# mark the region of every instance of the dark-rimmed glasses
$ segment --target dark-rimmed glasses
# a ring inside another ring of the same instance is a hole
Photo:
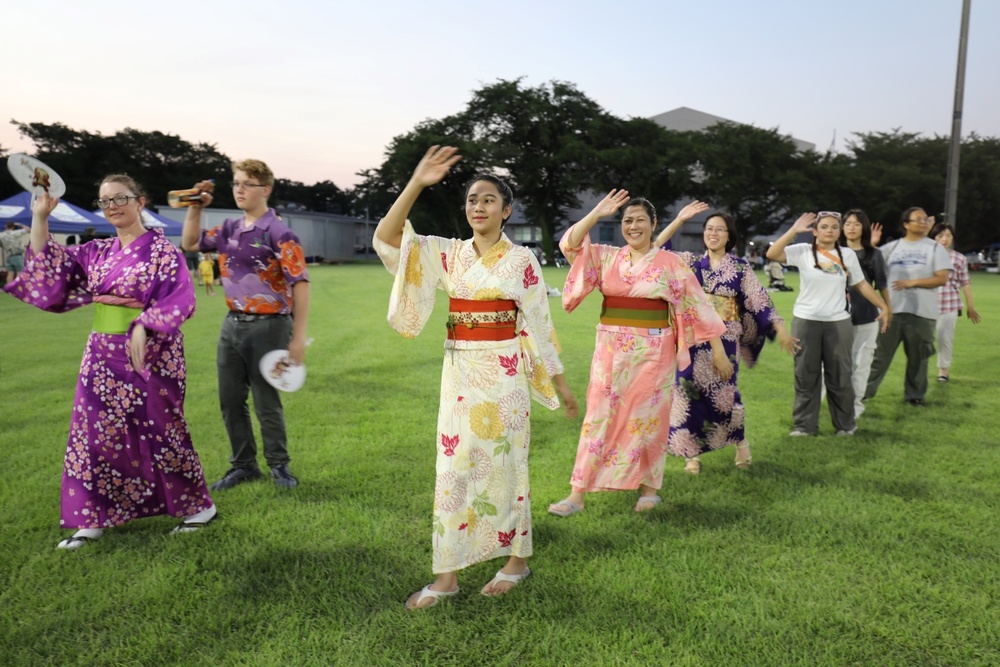
[[[101,198],[94,200],[93,204],[103,211],[108,208],[112,202],[119,207],[127,205],[130,199],[138,199],[138,196],[126,195],[122,194],[109,198]]]

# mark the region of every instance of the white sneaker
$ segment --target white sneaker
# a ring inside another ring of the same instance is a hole
[[[795,429],[789,433],[789,436],[795,437],[806,436],[810,436],[810,434],[800,429]]]
[[[837,436],[852,436],[855,434],[856,428],[855,429],[845,430],[838,430],[836,433]]]

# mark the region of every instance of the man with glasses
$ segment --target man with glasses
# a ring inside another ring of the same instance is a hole
[[[221,226],[201,231],[201,208],[211,203],[210,182],[204,181],[194,186],[202,190],[202,205],[189,206],[182,234],[182,245],[185,250],[219,253],[222,283],[229,311],[224,320],[219,339],[217,360],[220,402],[223,418],[232,448],[231,469],[210,488],[220,491],[262,477],[256,459],[257,450],[247,401],[249,391],[253,391],[254,405],[264,443],[264,456],[276,485],[285,488],[296,487],[298,482],[288,469],[289,459],[283,409],[278,391],[264,379],[259,369],[260,357],[273,350],[287,348],[290,363],[299,365],[304,362],[310,290],[304,255],[298,238],[266,204],[275,182],[269,167],[258,159],[233,163],[233,193],[237,205],[244,213],[244,217],[226,220]]]
[[[945,284],[953,267],[949,256],[944,247],[927,237],[932,221],[923,209],[915,207],[905,210],[901,217],[903,237],[880,248],[888,270],[888,282],[893,313],[890,325],[886,332],[879,335],[865,395],[866,399],[873,397],[888,370],[899,344],[902,342],[907,359],[904,387],[904,401],[916,407],[923,407],[928,385],[928,360],[934,353],[935,324],[939,314],[937,288]]]

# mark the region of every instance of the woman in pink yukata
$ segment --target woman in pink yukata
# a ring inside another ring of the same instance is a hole
[[[101,537],[105,529],[119,526],[135,519],[163,514],[185,519],[173,532],[197,531],[217,515],[183,413],[186,373],[181,325],[194,312],[195,293],[183,254],[156,229],[144,229],[140,215],[147,199],[137,183],[126,175],[111,175],[102,180],[97,204],[117,231],[117,238],[100,239],[68,248],[57,243],[48,235],[48,219],[59,200],[44,194],[34,201],[30,248],[26,251],[25,270],[5,290],[20,300],[50,312],[60,313],[94,303],[94,324],[84,352],[77,385],[62,480],[61,527],[78,529],[74,535],[58,543],[58,548],[72,550]]]
[[[643,198],[630,199],[626,191],[612,190],[586,217],[568,229],[559,246],[572,265],[563,292],[563,307],[571,313],[593,289],[600,291],[604,299],[587,393],[587,409],[572,475],[570,496],[548,508],[550,513],[566,517],[584,510],[584,494],[595,491],[639,489],[635,512],[651,510],[662,500],[657,492],[662,484],[675,371],[691,364],[688,347],[710,341],[713,370],[726,382],[734,371],[720,338],[727,330],[690,269],[671,252],[661,250],[652,242],[657,220],[653,205]],[[588,233],[599,219],[613,214],[622,208],[621,230],[627,245],[623,247],[591,244]]]

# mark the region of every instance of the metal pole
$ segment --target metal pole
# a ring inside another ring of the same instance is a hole
[[[952,130],[950,139],[947,172],[947,180],[945,198],[945,221],[955,227],[957,204],[961,139],[961,125],[963,109],[964,86],[966,63],[970,6],[972,0],[963,0],[963,4],[953,113]]]

